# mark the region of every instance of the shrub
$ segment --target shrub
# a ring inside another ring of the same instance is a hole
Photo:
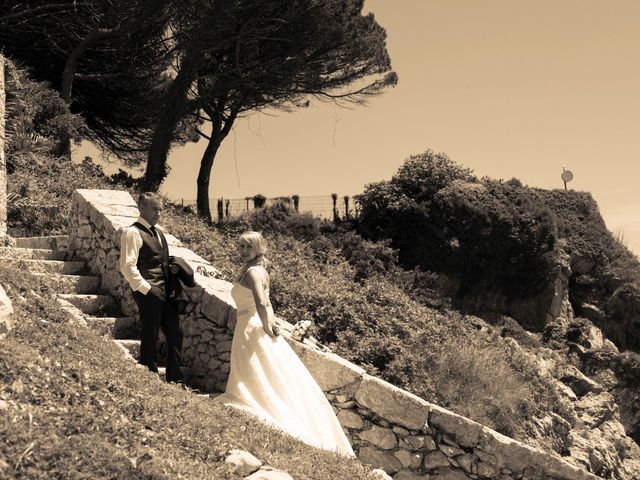
[[[358,198],[361,208],[358,229],[366,236],[373,239],[392,239],[391,245],[399,250],[400,262],[406,267],[419,266],[427,270],[443,273],[459,281],[459,294],[481,294],[488,291],[502,293],[506,298],[533,297],[546,285],[552,270],[557,231],[554,215],[550,211],[522,194],[524,188],[512,183],[506,184],[486,179],[478,183],[469,171],[457,165],[445,156],[428,152],[424,155],[410,157],[390,181],[369,185],[363,195]]]
[[[49,87],[47,83],[35,81],[29,78],[27,70],[17,66],[9,60],[7,64],[6,103],[6,151],[8,159],[9,170],[13,170],[13,161],[16,156],[34,154],[53,154],[60,147],[60,139],[67,138],[79,142],[87,132],[85,123],[81,116],[71,113],[68,106],[56,91]]]

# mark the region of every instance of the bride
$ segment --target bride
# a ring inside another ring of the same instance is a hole
[[[269,262],[265,257],[266,243],[261,233],[250,231],[242,234],[239,240],[239,254],[244,263],[231,292],[237,308],[237,320],[232,343],[229,376],[225,394],[220,398],[223,402],[249,411],[306,443],[316,447],[334,451],[346,456],[356,457],[330,405],[319,386],[284,338],[279,334],[269,296],[269,275],[266,268]]]

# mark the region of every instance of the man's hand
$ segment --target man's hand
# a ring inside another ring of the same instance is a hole
[[[153,295],[163,300],[165,299],[165,294],[164,290],[159,288],[160,287],[152,286],[148,292],[147,295]]]

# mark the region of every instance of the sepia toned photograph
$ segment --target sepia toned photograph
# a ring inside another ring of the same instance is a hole
[[[640,480],[640,53],[640,2],[627,0],[0,0],[0,480]]]

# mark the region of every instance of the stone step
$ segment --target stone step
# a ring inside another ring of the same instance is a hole
[[[33,277],[39,280],[41,284],[52,288],[56,293],[67,294],[71,293],[88,294],[93,294],[97,293],[100,287],[100,278],[92,276],[72,275],[51,274],[43,273],[32,273]]]
[[[9,265],[35,273],[59,274],[72,275],[76,275],[84,273],[87,269],[86,262],[75,261],[46,260],[14,258],[12,259],[3,259],[2,263]]]
[[[115,339],[114,341],[126,350],[136,361],[139,357],[140,351],[140,340],[130,339]]]
[[[119,310],[116,300],[112,296],[108,295],[84,294],[58,294],[58,298],[66,301],[70,303],[87,315],[98,316],[112,315]]]
[[[67,256],[67,251],[63,249],[62,250],[40,249],[6,247],[0,247],[0,258],[17,259],[28,259],[51,260],[65,260]]]
[[[110,336],[116,339],[134,339],[140,336],[139,327],[135,318],[133,317],[106,317],[86,316],[85,319],[89,327],[95,331],[107,336]]]
[[[54,236],[26,237],[15,238],[16,247],[20,248],[41,249],[48,249],[55,250],[66,249],[68,246],[68,235],[56,235]]]

